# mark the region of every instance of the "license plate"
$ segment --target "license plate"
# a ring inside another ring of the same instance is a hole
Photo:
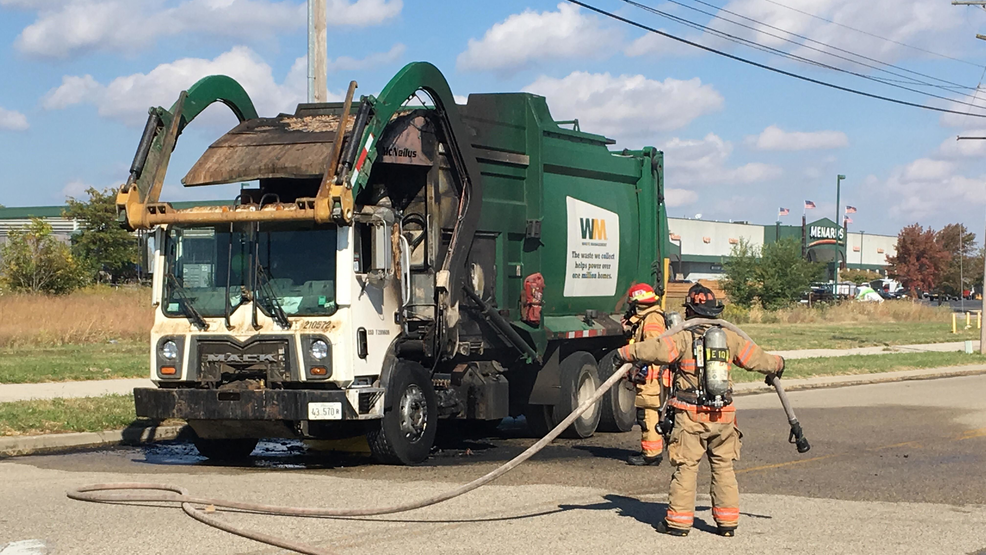
[[[341,420],[343,416],[342,406],[342,402],[308,402],[308,414],[309,420]]]

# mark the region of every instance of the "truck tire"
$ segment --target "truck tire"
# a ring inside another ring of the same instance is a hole
[[[386,395],[383,419],[369,422],[366,436],[371,452],[376,460],[384,464],[417,464],[427,459],[435,441],[438,419],[437,398],[427,371],[420,364],[410,361],[399,361],[391,376],[390,383],[386,384]]]
[[[553,415],[554,425],[560,422],[570,414],[584,401],[593,395],[600,386],[600,381],[596,362],[594,357],[588,352],[580,351],[571,354],[561,361],[559,370],[560,374],[561,396],[558,404],[554,406]],[[562,433],[561,437],[580,439],[591,437],[599,424],[601,413],[599,403],[595,405],[584,413],[570,426]]]
[[[628,379],[624,378],[604,394],[600,402],[600,421],[598,427],[598,431],[620,433],[630,431],[636,422],[635,398],[636,394],[635,387]],[[614,366],[615,351],[611,351],[599,361],[598,370],[600,382],[605,382],[619,369]]]
[[[539,439],[548,434],[555,426],[553,411],[554,407],[550,405],[533,405],[528,405],[525,409],[524,415],[530,431],[533,436]]]
[[[210,460],[231,462],[244,459],[248,457],[256,447],[259,439],[247,438],[221,439],[209,439],[196,437],[193,442],[200,454]]]

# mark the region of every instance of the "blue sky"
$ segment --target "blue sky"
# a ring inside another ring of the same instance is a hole
[[[359,81],[361,94],[377,93],[403,64],[419,59],[441,67],[456,94],[526,90],[545,95],[556,119],[580,118],[583,129],[615,137],[620,147],[656,146],[666,151],[669,214],[772,223],[780,206],[792,209],[785,222],[795,224],[805,198],[818,204],[810,217],[835,217],[835,175],[846,174],[841,203],[858,207],[851,229],[892,234],[915,221],[938,228],[956,220],[980,231],[986,214],[986,141],[954,141],[956,135],[986,136],[986,118],[943,115],[860,97],[798,81],[693,49],[559,1],[451,2],[384,0],[329,0],[329,95],[339,97],[351,78]],[[170,105],[181,90],[208,73],[228,73],[243,83],[264,115],[291,110],[305,97],[305,6],[298,0],[0,0],[0,203],[9,206],[55,204],[90,187],[105,188],[124,182],[149,105]],[[974,38],[986,29],[986,10],[950,6],[948,0],[682,0],[678,3],[642,2],[705,25],[711,18],[685,6],[715,12],[721,8],[749,18],[746,24],[782,36],[764,23],[904,69],[887,69],[914,78],[918,72],[973,88],[960,91],[972,95],[986,65],[986,42]],[[971,108],[741,47],[616,0],[591,0],[591,4],[657,28],[783,69],[860,90],[962,111]],[[235,122],[222,106],[213,106],[181,136],[163,196],[165,200],[224,197],[231,189],[184,190],[177,182],[204,149]],[[713,27],[809,58],[869,75],[899,78],[806,49],[804,39],[789,36],[795,45],[718,20]],[[958,98],[956,91],[913,85],[930,92]]]

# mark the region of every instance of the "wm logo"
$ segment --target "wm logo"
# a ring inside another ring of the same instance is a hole
[[[581,234],[583,240],[607,240],[606,227],[604,219],[600,219],[580,218]]]

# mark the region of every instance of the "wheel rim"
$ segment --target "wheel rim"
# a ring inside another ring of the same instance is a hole
[[[619,413],[624,414],[628,414],[632,413],[635,407],[635,402],[636,392],[633,383],[628,379],[623,379],[615,386],[616,390],[616,402]]]
[[[577,393],[577,406],[580,406],[594,395],[596,390],[596,386],[590,373],[584,372],[580,378]],[[594,404],[593,407],[585,412],[580,416],[580,420],[587,423],[592,421],[599,406]]]
[[[417,442],[425,433],[427,426],[428,410],[426,397],[422,388],[415,384],[411,384],[407,388],[401,398],[400,405],[400,431],[409,442]]]

